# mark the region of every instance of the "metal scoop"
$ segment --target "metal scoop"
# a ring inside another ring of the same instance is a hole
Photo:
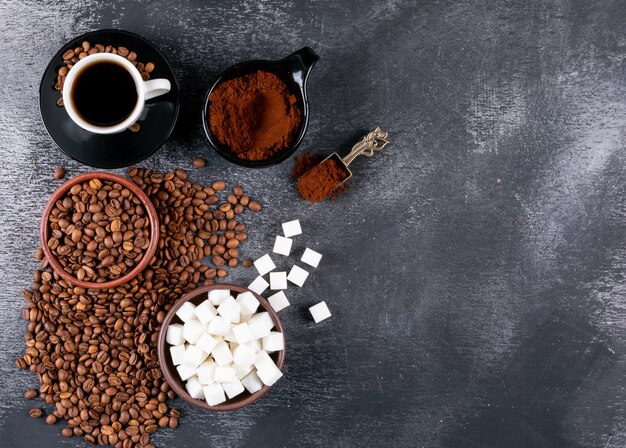
[[[352,173],[348,166],[359,156],[362,155],[369,157],[373,156],[375,151],[378,151],[384,148],[389,142],[387,138],[389,132],[383,131],[380,127],[376,127],[373,131],[369,132],[363,139],[353,146],[350,152],[345,157],[341,158],[337,152],[332,153],[320,163],[322,164],[330,159],[334,159],[340,166],[346,170],[349,175],[341,181],[340,185],[344,183],[352,177]]]

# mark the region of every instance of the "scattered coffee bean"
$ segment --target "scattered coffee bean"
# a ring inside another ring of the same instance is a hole
[[[15,362],[17,366],[38,373],[42,400],[56,407],[45,419],[50,425],[63,418],[69,425],[60,431],[64,437],[83,437],[87,443],[126,447],[135,446],[152,446],[149,435],[160,427],[177,428],[180,412],[169,408],[166,402],[176,397],[159,370],[156,348],[159,329],[167,312],[181,295],[199,286],[227,276],[227,271],[202,264],[202,259],[216,255],[234,265],[239,256],[240,246],[227,249],[230,241],[238,241],[237,235],[245,233],[245,225],[220,210],[214,188],[191,183],[185,170],[164,174],[141,168],[130,168],[129,176],[148,196],[157,210],[162,230],[155,255],[146,269],[128,283],[110,290],[91,290],[71,285],[52,270],[40,250],[36,256],[42,264],[35,272],[32,289],[23,292],[27,304],[22,313],[28,322],[25,354]],[[81,255],[112,267],[109,257],[144,245],[130,230],[131,223],[135,230],[147,228],[147,218],[135,208],[131,212],[122,202],[134,203],[128,194],[100,180],[79,185],[68,192],[77,202],[67,197],[57,202],[55,247],[70,246],[68,257]],[[73,255],[80,245],[79,255]],[[89,225],[101,222],[96,228]]]
[[[206,160],[205,159],[201,157],[198,157],[194,159],[192,163],[193,167],[197,169],[203,168],[206,164]]]
[[[242,265],[247,268],[251,267],[253,265],[253,261],[251,259],[247,258],[242,261]]]
[[[53,176],[55,180],[59,180],[64,178],[66,173],[65,169],[62,167],[57,167],[54,172],[53,175]]]
[[[32,400],[36,398],[39,394],[37,390],[35,389],[28,389],[24,394],[24,399],[27,400]]]
[[[34,408],[29,411],[29,416],[33,418],[38,418],[42,416],[43,414],[43,410],[40,408]]]
[[[224,190],[225,186],[225,182],[223,181],[217,181],[212,184],[212,188],[216,191],[220,191]]]
[[[261,204],[255,201],[251,201],[248,205],[249,210],[254,211],[252,212],[257,212],[261,211],[262,207]]]
[[[59,97],[56,102],[57,106],[59,107],[63,107],[64,105],[64,101],[63,97]]]
[[[131,132],[136,133],[140,131],[140,127],[141,128],[139,123],[134,123],[127,129]]]

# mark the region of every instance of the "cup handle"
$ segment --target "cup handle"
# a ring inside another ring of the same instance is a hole
[[[152,80],[144,81],[145,91],[145,100],[149,100],[161,95],[168,93],[171,89],[171,82],[167,79],[156,79]]]

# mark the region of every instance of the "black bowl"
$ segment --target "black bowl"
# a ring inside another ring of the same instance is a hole
[[[202,114],[203,129],[209,141],[217,153],[224,158],[238,165],[253,168],[261,168],[275,165],[289,158],[296,150],[303,139],[308,125],[309,109],[306,86],[308,76],[312,68],[320,58],[310,47],[304,47],[283,59],[274,61],[268,60],[255,60],[243,62],[230,67],[221,73],[206,94]],[[251,161],[238,158],[229,147],[221,144],[211,133],[209,122],[209,98],[214,89],[223,82],[259,71],[260,70],[273,73],[286,83],[290,91],[296,95],[299,107],[302,113],[302,117],[296,137],[290,147],[278,153],[273,158],[257,161]]]

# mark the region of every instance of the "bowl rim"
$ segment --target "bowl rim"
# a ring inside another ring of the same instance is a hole
[[[296,151],[305,137],[308,127],[310,111],[306,83],[302,87],[295,81],[286,82],[284,75],[289,73],[281,65],[286,58],[275,60],[265,60],[259,59],[243,61],[230,66],[220,72],[214,82],[210,86],[205,95],[202,108],[202,125],[206,137],[215,152],[223,158],[235,164],[249,168],[265,168],[277,165],[291,157]],[[270,67],[269,71],[275,74],[280,73],[283,81],[296,89],[302,103],[302,115],[300,129],[292,144],[288,149],[278,153],[274,158],[257,161],[251,161],[238,158],[230,151],[213,137],[208,120],[210,115],[209,110],[209,99],[214,90],[225,81],[232,79],[229,75],[238,71],[245,71],[244,75],[252,73],[255,69],[259,70]]]
[[[112,173],[101,171],[94,171],[76,176],[66,181],[56,189],[46,204],[43,211],[40,226],[40,242],[46,258],[52,267],[60,276],[71,284],[88,289],[103,289],[114,288],[130,281],[146,268],[156,253],[160,232],[158,214],[152,202],[139,186],[125,177]],[[47,243],[50,233],[48,220],[55,203],[61,198],[75,185],[96,178],[119,183],[130,190],[134,195],[138,197],[147,212],[150,224],[150,243],[141,261],[129,272],[120,278],[100,283],[80,280],[65,271],[56,257],[48,247]]]
[[[167,346],[166,337],[168,327],[172,322],[181,306],[185,303],[196,298],[201,294],[218,289],[228,289],[239,293],[250,292],[258,299],[261,307],[271,315],[277,330],[282,333],[285,340],[285,334],[281,319],[266,299],[245,287],[230,283],[213,283],[215,284],[201,286],[186,293],[173,305],[166,315],[160,327],[157,345],[158,358],[161,371],[170,387],[185,401],[197,407],[213,411],[230,411],[239,409],[255,402],[264,396],[270,391],[271,387],[265,385],[258,391],[232,403],[230,399],[219,405],[211,406],[204,400],[195,399],[190,396],[184,387],[179,386],[183,382],[176,377],[177,373],[166,357],[165,351]],[[281,371],[284,366],[286,343],[285,348],[277,353],[276,365]]]

